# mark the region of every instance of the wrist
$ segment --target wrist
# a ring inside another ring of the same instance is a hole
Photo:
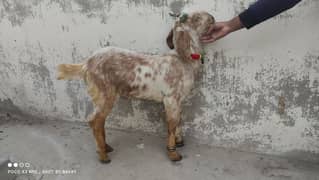
[[[230,32],[236,31],[243,28],[244,27],[238,16],[237,16],[232,19],[228,21],[228,25],[230,29]]]

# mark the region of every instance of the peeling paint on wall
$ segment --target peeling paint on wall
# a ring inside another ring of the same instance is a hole
[[[201,142],[216,146],[231,147],[250,151],[291,156],[299,156],[305,159],[313,158],[319,154],[319,57],[317,11],[319,4],[317,0],[303,2],[295,8],[248,31],[242,30],[206,47],[207,57],[195,89],[183,105],[182,125],[185,134],[198,138]],[[35,0],[29,1],[11,0],[2,0],[0,6],[0,112],[27,113],[36,116],[74,121],[86,121],[86,117],[94,110],[86,91],[84,83],[79,81],[59,81],[55,79],[57,65],[61,63],[80,63],[99,47],[114,46],[155,54],[166,52],[165,38],[173,23],[173,19],[169,16],[169,12],[178,13],[182,11],[205,10],[210,12],[219,20],[227,20],[248,7],[252,0],[213,1],[169,0]],[[166,133],[165,114],[162,104],[124,99],[119,100],[107,122],[107,127]]]
[[[2,2],[2,6],[1,11],[3,11],[3,13],[1,19],[5,17],[7,17],[10,22],[11,22],[13,26],[20,25],[22,24],[24,20],[30,16],[32,16],[32,12],[31,8],[32,8],[30,3],[25,3],[22,1],[17,0],[13,1],[3,0]]]

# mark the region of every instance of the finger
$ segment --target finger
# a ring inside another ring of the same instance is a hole
[[[204,36],[200,38],[200,41],[205,41],[210,40],[215,38],[214,35],[207,35],[209,36]]]
[[[204,35],[200,37],[200,40],[211,39],[211,37],[212,37],[214,33],[209,33],[211,34]]]
[[[216,41],[216,37],[212,36],[210,38],[204,39],[201,40],[202,43],[211,43],[215,41]]]
[[[226,35],[228,34],[221,31],[218,32],[214,33],[214,35],[212,35],[209,37],[208,37],[201,39],[201,42],[204,43],[211,43],[217,41],[219,39],[220,39]]]
[[[201,37],[200,40],[201,42],[206,43],[210,43],[215,41],[219,39],[224,36],[224,33],[221,31],[215,31],[211,34],[206,36]]]
[[[210,40],[205,40],[201,41],[202,43],[207,44],[212,43],[216,41],[216,39],[208,39]]]
[[[211,39],[214,39],[210,41],[212,42],[216,41],[224,37],[225,35],[220,33],[219,34],[215,34],[213,38]]]
[[[209,31],[213,31],[215,27],[213,24],[211,26],[210,24]]]
[[[219,24],[214,24],[210,26],[207,32],[203,34],[203,37],[207,36],[211,36],[213,34],[217,31],[221,30],[224,26],[223,27],[223,23],[217,23]]]

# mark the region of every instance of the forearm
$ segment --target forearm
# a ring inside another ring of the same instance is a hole
[[[244,26],[248,29],[272,17],[277,15],[286,10],[291,8],[301,1],[302,0],[259,0],[253,4],[246,10],[239,15],[239,18],[243,26]]]

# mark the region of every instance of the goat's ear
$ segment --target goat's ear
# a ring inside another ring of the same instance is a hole
[[[180,57],[184,60],[189,60],[191,57],[191,42],[192,40],[190,35],[188,31],[181,30],[183,31],[175,31],[175,35],[174,36],[176,44],[176,51]]]
[[[174,36],[173,32],[173,28],[169,33],[166,39],[167,44],[170,49],[174,49],[173,36]]]

